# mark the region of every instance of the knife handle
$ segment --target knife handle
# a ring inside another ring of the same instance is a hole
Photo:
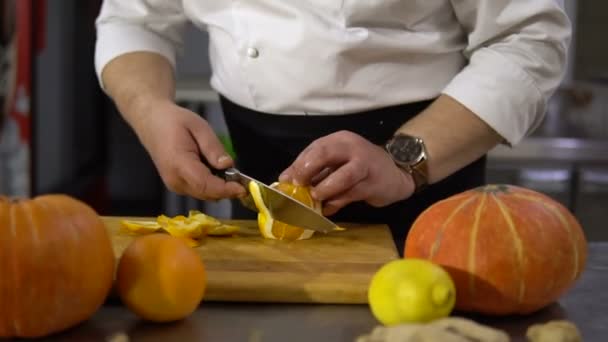
[[[208,168],[212,175],[216,176],[220,178],[225,179],[225,170],[221,170],[217,169],[210,165],[210,164],[203,155],[202,157],[201,155],[201,162]]]
[[[201,160],[206,167],[210,170],[211,174],[227,181],[231,181],[240,183],[240,179],[241,179],[239,171],[235,168],[234,167],[230,167],[224,170],[220,170],[215,168],[211,166],[209,162],[203,157]]]

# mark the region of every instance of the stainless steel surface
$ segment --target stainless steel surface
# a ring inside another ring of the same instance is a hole
[[[303,228],[326,233],[334,230],[338,227],[334,223],[325,217],[299,201],[280,192],[259,181],[241,173],[240,171],[234,168],[230,168],[224,171],[224,177],[229,181],[234,181],[239,183],[249,190],[249,183],[252,182],[258,184],[264,203],[274,219],[285,223]],[[251,200],[245,200],[245,204],[250,207]]]
[[[573,138],[540,138],[526,138],[520,143],[513,147],[509,147],[502,145],[495,148],[489,154],[490,161],[518,161],[522,162],[533,161],[544,161],[573,163],[594,162],[608,162],[608,140],[596,140]]]
[[[608,167],[586,166],[581,168],[578,174],[577,182],[579,186],[579,190],[576,195],[576,201],[578,204],[576,214],[587,235],[587,238],[593,241],[608,241],[608,227],[606,224],[608,217],[607,208],[608,210]]]
[[[604,223],[608,216],[604,208],[608,208],[608,153],[608,139],[531,137],[525,139],[519,144],[511,148],[504,146],[500,146],[491,151],[488,157],[487,181],[493,183],[508,183],[523,186],[544,193],[566,206],[577,217],[590,241],[608,241],[608,231]]]
[[[377,323],[366,305],[302,305],[280,304],[216,303],[205,302],[186,320],[170,324],[154,324],[142,322],[119,303],[108,303],[97,312],[90,320],[70,331],[56,336],[53,340],[60,341],[109,341],[111,337],[124,334],[132,341],[261,341],[265,342],[354,341],[357,336],[368,333]],[[525,332],[530,325],[554,320],[567,319],[575,323],[580,330],[586,342],[605,341],[608,334],[608,293],[604,288],[608,282],[608,243],[592,243],[590,247],[590,252],[587,267],[578,283],[556,303],[536,313],[526,316],[515,316],[495,318],[478,316],[467,316],[479,322],[507,331],[514,342],[525,341]]]

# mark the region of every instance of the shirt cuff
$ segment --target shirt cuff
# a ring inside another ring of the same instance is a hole
[[[521,141],[542,119],[546,105],[542,93],[528,74],[514,62],[499,53],[488,48],[483,48],[472,54],[469,65],[462,70],[444,89],[443,93],[452,97],[478,116],[498,133],[510,145],[514,145]]]
[[[101,87],[104,91],[105,89],[101,75],[104,68],[111,60],[123,54],[139,51],[155,52],[161,55],[167,59],[173,68],[175,68],[176,52],[176,48],[171,41],[159,35],[140,26],[129,24],[112,22],[98,25],[95,55],[95,70]]]

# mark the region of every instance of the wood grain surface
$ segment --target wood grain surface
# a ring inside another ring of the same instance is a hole
[[[387,225],[363,225],[345,224],[346,230],[328,234],[316,233],[311,239],[291,242],[265,239],[260,235],[255,221],[224,221],[228,223],[238,225],[242,228],[238,235],[229,237],[206,237],[202,245],[196,248],[205,264],[208,279],[205,301],[277,302],[296,303],[329,303],[358,304],[367,303],[367,288],[374,273],[386,262],[399,257]],[[126,217],[102,217],[111,235],[117,260],[134,237],[120,232],[120,220]],[[128,217],[128,219],[154,220],[154,218],[144,218]]]

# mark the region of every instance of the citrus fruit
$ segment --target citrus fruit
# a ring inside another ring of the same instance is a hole
[[[211,216],[205,214],[200,211],[196,210],[190,210],[189,212],[188,219],[193,220],[200,222],[203,227],[208,228],[209,228],[221,225],[221,222],[217,219]]]
[[[183,237],[187,238],[196,239],[206,236],[206,229],[200,221],[193,219],[180,215],[171,218],[161,215],[156,221],[168,232],[173,236],[178,237]]]
[[[118,269],[116,277],[117,291],[122,301],[130,310],[143,319],[158,322],[164,322],[180,320],[190,315],[198,306],[203,298],[206,286],[206,273],[204,265],[198,253],[189,247],[183,239],[174,237],[170,235],[153,233],[135,238],[123,253],[119,261]]]
[[[124,229],[130,233],[141,234],[151,233],[156,231],[162,228],[158,222],[154,221],[127,220],[121,220],[121,225]]]
[[[232,235],[239,231],[240,227],[235,225],[225,224],[215,218],[197,210],[190,210],[188,216],[180,215],[172,217],[164,215],[159,215],[155,221],[150,220],[138,219],[133,220],[127,219],[121,220],[121,230],[132,235],[140,235],[158,232],[166,232],[173,236],[183,238],[189,246],[194,247],[200,246],[203,239],[206,235],[221,236]]]
[[[448,316],[451,312],[455,304],[456,292],[454,284],[448,273],[441,267],[429,261],[420,259],[399,259],[387,263],[376,272],[371,281],[368,293],[369,304],[374,315],[381,323],[387,326],[405,323],[422,323]]]
[[[197,221],[201,223],[203,228],[207,229],[207,235],[218,236],[232,235],[240,230],[239,226],[227,224],[224,224],[217,219],[211,216],[205,214],[197,210],[190,210],[188,218]]]
[[[312,237],[314,231],[301,228],[283,223],[274,219],[263,200],[260,189],[258,184],[254,182],[250,182],[248,186],[255,204],[259,211],[257,219],[260,231],[263,237],[268,239],[287,240],[300,240]],[[298,186],[290,183],[276,182],[270,185],[280,191],[321,213],[321,204],[313,199],[310,193],[310,187]]]
[[[235,225],[224,224],[220,224],[220,225],[209,228],[207,234],[213,236],[221,236],[232,235],[236,233],[240,230],[240,227]]]
[[[208,234],[205,226],[199,221],[180,215],[174,217],[170,217],[163,215],[157,216],[157,222],[162,228],[166,232],[175,237],[181,238],[191,247],[197,247],[201,245],[201,240]]]

